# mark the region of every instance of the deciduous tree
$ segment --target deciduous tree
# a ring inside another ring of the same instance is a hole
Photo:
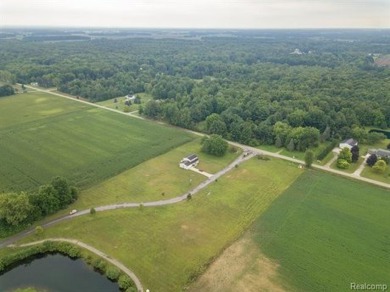
[[[312,167],[311,166],[314,161],[314,154],[312,150],[306,150],[304,158],[306,166],[308,167]]]
[[[202,141],[202,151],[209,154],[217,156],[223,156],[226,152],[228,148],[228,143],[219,135],[214,134],[209,137],[205,137]]]
[[[366,163],[367,165],[371,167],[374,166],[378,159],[378,158],[376,154],[372,154],[367,158]]]

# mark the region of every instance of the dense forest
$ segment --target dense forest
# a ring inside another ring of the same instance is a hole
[[[162,119],[174,125],[199,130],[251,145],[272,144],[298,150],[317,145],[319,141],[352,136],[360,140],[375,141],[379,134],[367,134],[363,127],[390,128],[390,67],[376,65],[376,60],[390,53],[390,30],[354,30],[350,31],[332,30],[253,30],[249,31],[202,31],[186,32],[186,37],[164,38],[143,37],[146,33],[140,31],[141,37],[104,38],[90,39],[83,41],[40,41],[39,35],[21,40],[15,39],[0,40],[0,82],[38,83],[41,87],[57,87],[60,91],[87,98],[92,101],[99,101],[128,94],[145,92],[151,94],[155,99],[139,108],[142,114],[153,119]]]

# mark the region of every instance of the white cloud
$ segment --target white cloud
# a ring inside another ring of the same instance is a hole
[[[0,0],[0,27],[6,25],[43,25],[66,26],[105,26],[109,27],[120,26],[143,27],[248,27],[253,28],[288,27],[390,27],[390,0],[362,0],[358,1],[348,0],[243,0],[199,0],[195,1],[191,0],[94,0]]]

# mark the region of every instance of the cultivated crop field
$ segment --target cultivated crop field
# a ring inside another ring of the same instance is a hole
[[[381,188],[316,171],[307,171],[285,192],[281,195],[257,221],[254,227],[253,237],[262,252],[268,257],[280,265],[278,270],[282,278],[293,287],[295,291],[350,291],[350,283],[385,283],[390,284],[390,224],[390,191]]]
[[[78,217],[49,228],[44,231],[44,237],[65,237],[79,239],[103,251],[108,255],[119,260],[135,272],[142,282],[144,286],[152,291],[180,291],[191,282],[193,278],[204,270],[206,264],[218,255],[244,232],[253,222],[302,172],[295,164],[275,159],[268,161],[253,159],[239,166],[231,171],[197,195],[192,200],[173,205],[161,207],[147,207],[131,209],[123,209]],[[31,236],[23,241],[36,240],[37,236]]]
[[[30,190],[40,185],[49,182],[53,176],[64,176],[74,183],[81,187],[86,187],[106,179],[149,159],[165,152],[193,139],[191,135],[173,128],[167,127],[117,114],[48,94],[32,92],[0,99],[0,192],[11,191]]]

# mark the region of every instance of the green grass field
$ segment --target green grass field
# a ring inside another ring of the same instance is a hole
[[[296,165],[283,161],[274,159],[267,161],[253,159],[237,167],[190,200],[179,204],[164,207],[125,209],[99,213],[76,218],[45,230],[44,237],[62,237],[75,238],[90,244],[122,262],[131,269],[139,276],[145,287],[154,291],[181,291],[193,277],[201,272],[207,263],[220,254],[222,250],[241,235],[253,222],[302,172]],[[23,241],[36,240],[35,235]]]
[[[254,237],[263,253],[280,264],[281,277],[297,291],[350,291],[350,282],[361,283],[385,283],[390,284],[390,263],[389,259],[390,251],[390,191],[381,188],[316,171],[307,171],[282,195],[269,208],[256,222],[254,226],[255,233]]]
[[[86,187],[118,174],[126,170],[193,139],[191,135],[173,128],[124,116],[48,94],[32,92],[0,99],[0,192],[11,191],[30,190],[40,185],[50,181],[52,177],[59,175],[67,178],[74,183],[81,187]]]
[[[208,155],[201,152],[200,137],[198,139],[180,146],[166,153],[149,160],[87,189],[82,192],[79,198],[69,209],[82,209],[120,202],[142,202],[155,201],[175,197],[183,194],[207,179],[207,177],[188,170],[184,170],[179,167],[179,161],[188,154],[195,153],[199,156],[200,160],[198,167],[209,173],[214,173],[224,168],[242,152],[233,153],[229,152],[224,157],[217,157]]]

